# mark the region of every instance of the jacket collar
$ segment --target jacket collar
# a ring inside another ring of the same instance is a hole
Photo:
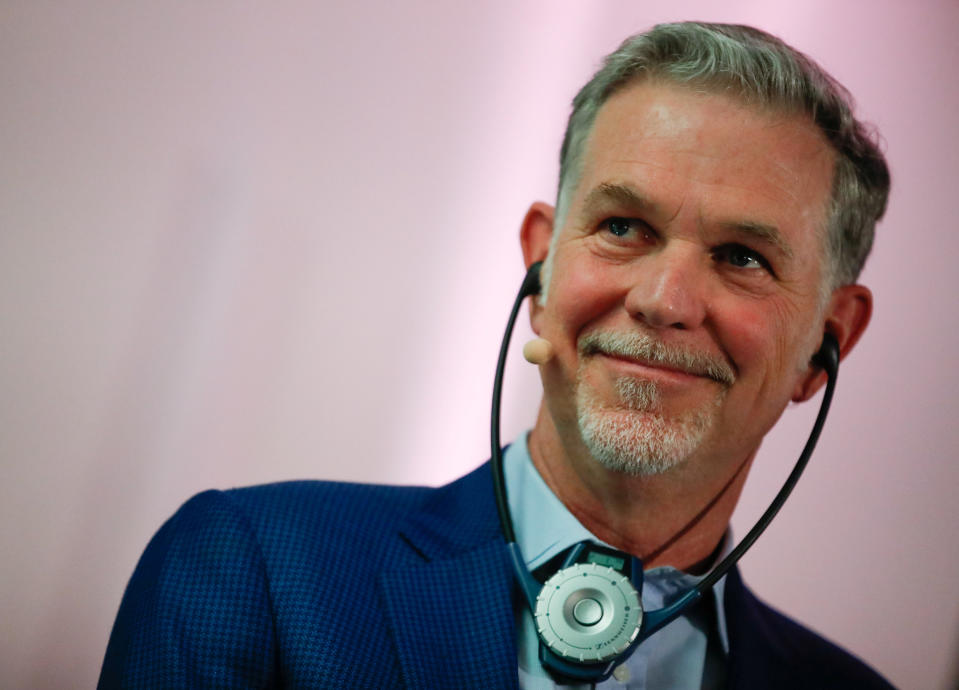
[[[498,523],[488,463],[461,479],[432,493],[425,506],[399,527],[401,537],[421,556],[423,561],[411,567],[386,571],[379,577],[384,604],[405,681],[410,688],[466,687],[518,688],[515,632],[513,575]]]
[[[475,470],[452,483],[432,491],[423,506],[398,526],[401,537],[428,561],[453,557],[473,549],[493,539],[502,540],[495,504],[491,469],[488,461]]]

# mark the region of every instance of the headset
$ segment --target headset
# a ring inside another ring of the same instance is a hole
[[[696,585],[668,606],[649,612],[642,609],[643,565],[635,556],[588,541],[579,542],[563,555],[561,567],[541,582],[527,568],[515,536],[506,493],[500,437],[500,410],[503,376],[508,347],[516,319],[524,298],[540,293],[540,261],[530,266],[513,305],[499,353],[494,382],[491,418],[491,463],[496,504],[502,533],[507,544],[516,581],[536,624],[539,640],[539,658],[545,669],[559,681],[579,683],[597,683],[609,677],[615,667],[624,662],[643,640],[682,614],[731,569],[752,545],[778,512],[799,479],[811,456],[825,421],[835,388],[839,362],[839,345],[833,334],[825,333],[820,349],[812,358],[812,363],[826,372],[827,382],[821,405],[810,435],[800,456],[781,489],[755,525],[732,551]]]

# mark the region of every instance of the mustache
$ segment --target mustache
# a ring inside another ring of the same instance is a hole
[[[730,387],[736,380],[734,369],[724,358],[700,352],[678,345],[668,345],[646,334],[639,332],[622,333],[616,332],[590,332],[580,337],[577,342],[578,352],[585,357],[596,353],[618,356],[670,367],[690,374],[709,378]]]

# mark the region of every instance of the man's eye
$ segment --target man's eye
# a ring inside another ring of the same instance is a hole
[[[613,217],[601,222],[600,227],[606,230],[611,234],[619,238],[625,237],[633,233],[639,232],[645,234],[646,232],[645,228],[641,222],[634,219],[619,217]]]
[[[766,259],[759,253],[745,246],[737,244],[722,245],[714,251],[714,256],[718,259],[738,268],[755,269],[763,269],[770,270],[770,267]]]

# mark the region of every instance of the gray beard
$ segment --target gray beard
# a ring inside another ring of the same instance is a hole
[[[655,383],[641,378],[623,377],[616,379],[615,386],[618,398],[615,402],[601,401],[583,379],[583,369],[579,372],[576,384],[576,400],[579,431],[587,449],[601,464],[612,470],[631,475],[653,475],[663,473],[684,463],[700,446],[704,438],[713,425],[717,410],[729,387],[735,380],[735,373],[727,362],[720,358],[674,346],[668,347],[645,333],[594,332],[582,336],[577,344],[581,357],[588,357],[597,352],[644,358],[713,379],[723,385],[721,391],[713,401],[670,417],[663,415],[660,392]]]
[[[578,423],[582,439],[592,456],[601,464],[611,470],[633,476],[654,475],[666,472],[684,463],[699,447],[714,421],[714,412],[723,396],[718,396],[713,406],[687,411],[672,419],[662,415],[659,390],[653,382],[622,376],[615,383],[619,399],[616,405],[600,402],[584,382],[578,381],[576,390]]]

